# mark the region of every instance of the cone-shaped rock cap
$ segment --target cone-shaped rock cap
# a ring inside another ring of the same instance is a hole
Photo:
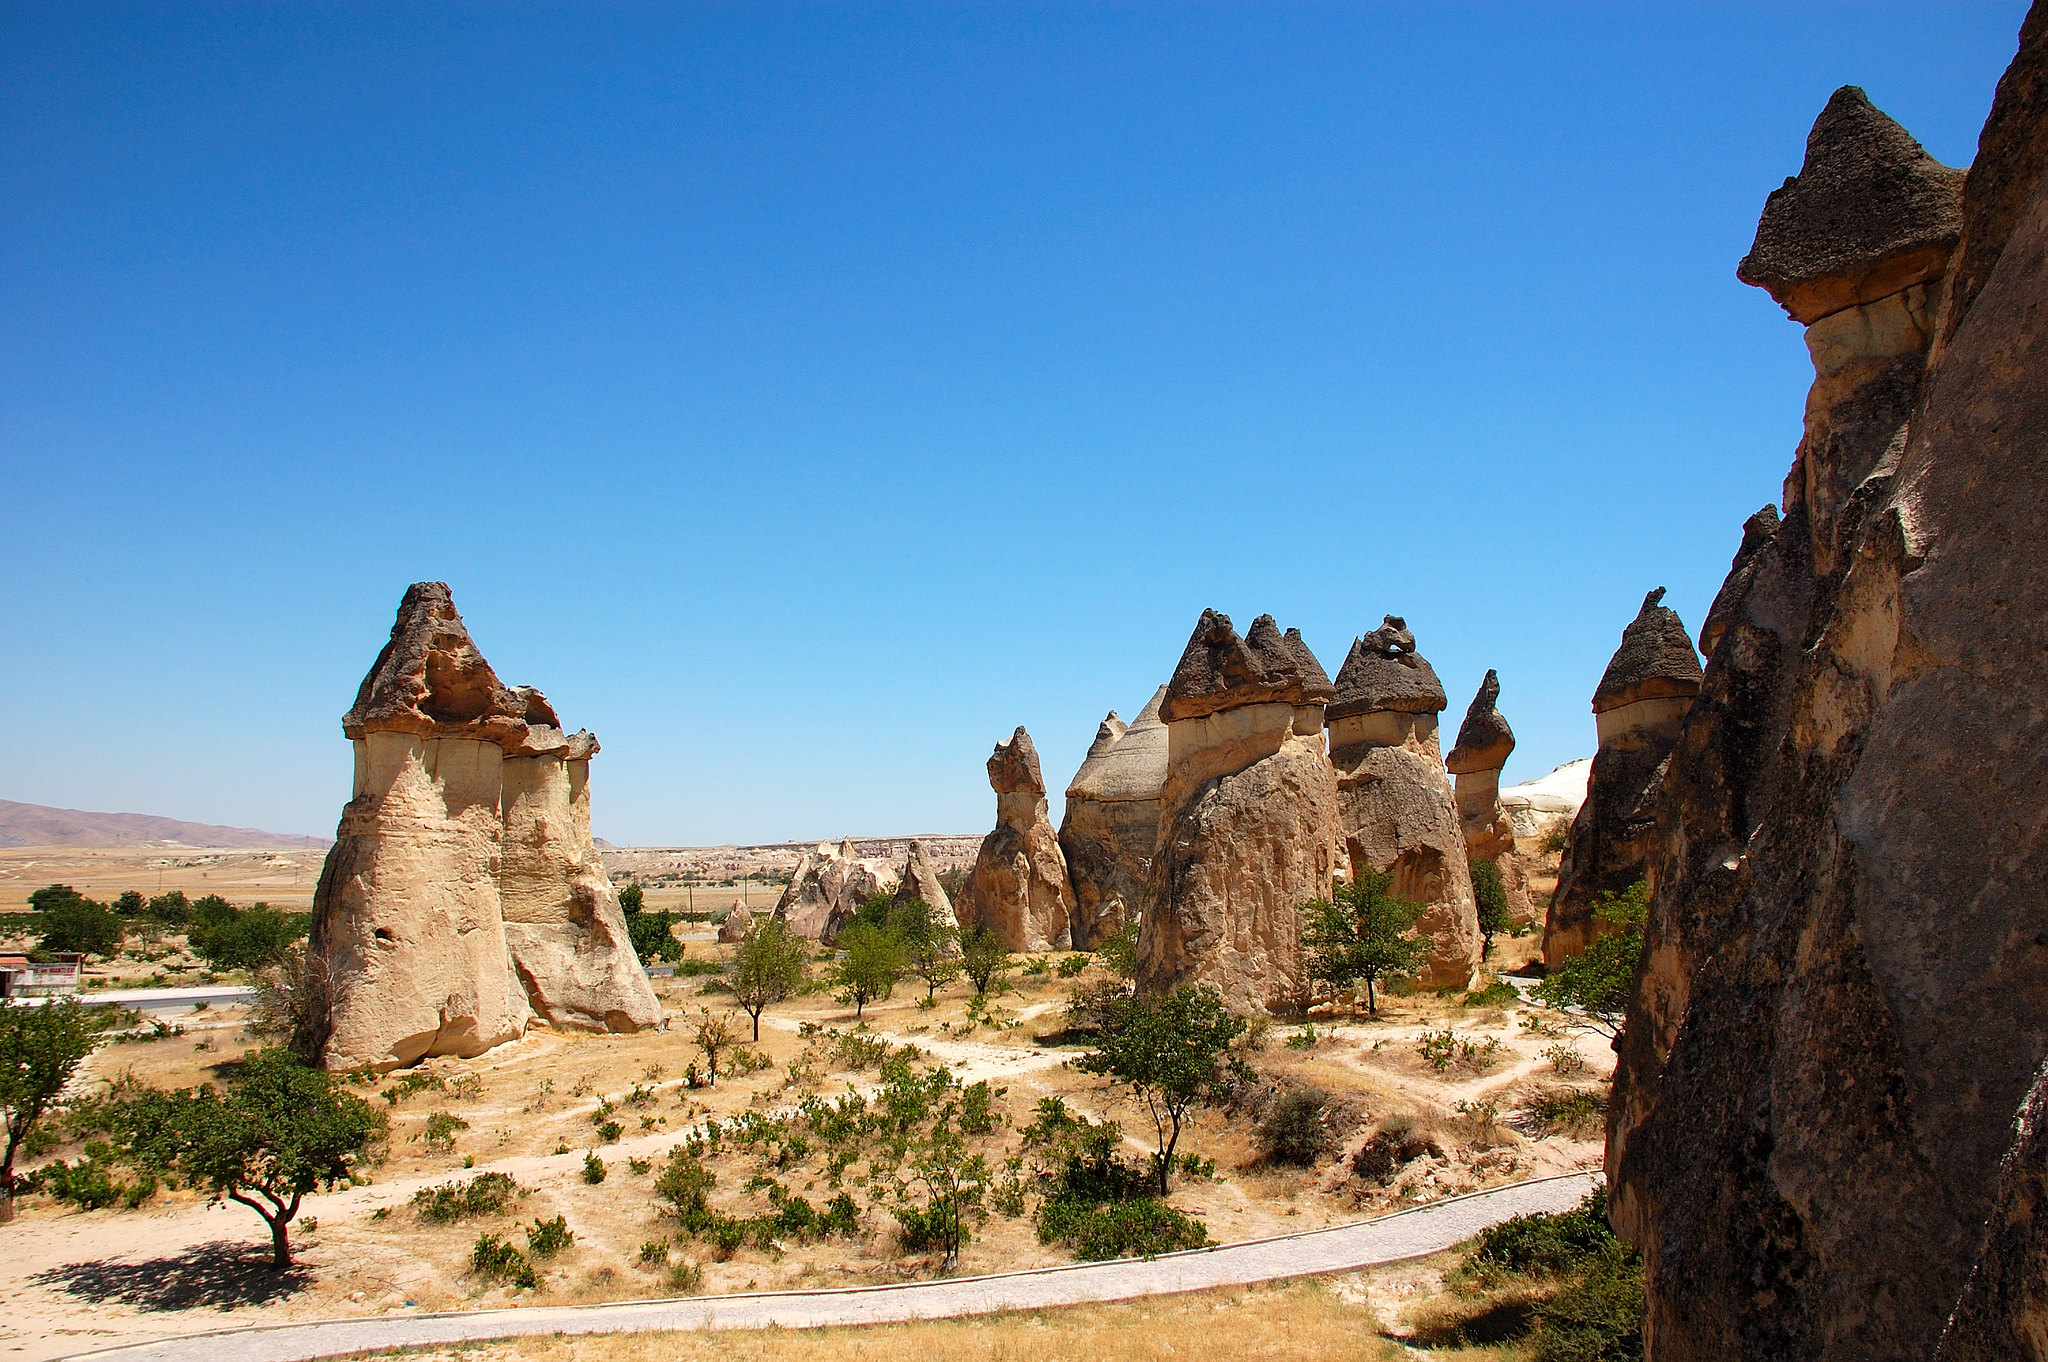
[[[1862,89],[1846,85],[1835,92],[1810,131],[1801,173],[1768,196],[1750,253],[1737,266],[1740,280],[1766,289],[1795,320],[1809,324],[1844,308],[1877,299],[1942,274],[1961,234],[1964,172],[1936,162],[1904,128],[1872,105]]]
[[[1157,800],[1165,781],[1168,754],[1167,729],[1159,714],[1167,689],[1162,685],[1130,726],[1105,743],[1106,724],[1065,792],[1069,800],[1128,801]]]
[[[1496,670],[1489,669],[1458,731],[1455,747],[1445,760],[1451,774],[1465,774],[1502,768],[1515,746],[1513,731],[1497,707],[1500,688]]]
[[[1647,594],[1637,618],[1624,629],[1621,644],[1604,673],[1592,702],[1596,715],[1647,698],[1692,696],[1699,692],[1704,674],[1686,629],[1676,612],[1660,604],[1666,590],[1660,587]]]
[[[1293,628],[1282,634],[1270,615],[1257,618],[1247,636],[1240,638],[1228,616],[1206,608],[1168,684],[1159,716],[1169,723],[1258,703],[1325,704],[1334,692],[1327,674]]]
[[[987,764],[988,775],[993,790],[998,794],[1026,792],[1044,795],[1045,789],[1038,755],[1025,727],[1019,725],[1010,740],[998,742]]]
[[[1415,640],[1402,617],[1387,615],[1381,627],[1355,640],[1336,679],[1336,697],[1325,715],[1330,721],[1385,710],[1419,713],[1439,713],[1447,706],[1447,697],[1432,667],[1415,649]]]
[[[413,584],[404,595],[389,639],[359,689],[355,703],[343,718],[344,734],[353,739],[378,731],[408,733],[423,737],[467,737],[517,745],[526,734],[528,700],[503,684],[473,643],[444,582],[426,582]]]

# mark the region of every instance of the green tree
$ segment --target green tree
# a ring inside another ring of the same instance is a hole
[[[909,1181],[899,1185],[899,1197],[906,1202],[920,1195],[924,1205],[909,1204],[895,1212],[907,1240],[941,1249],[944,1269],[952,1269],[968,1236],[968,1219],[985,1217],[984,1204],[995,1182],[986,1156],[968,1148],[963,1119],[964,1093],[955,1082],[935,1109],[930,1127],[915,1144],[909,1162]]]
[[[138,891],[128,890],[122,892],[111,905],[112,909],[119,917],[130,918],[142,916],[147,912],[147,901]]]
[[[307,1193],[349,1180],[359,1157],[388,1131],[388,1117],[320,1071],[300,1066],[282,1049],[264,1049],[245,1058],[218,1092],[211,1084],[135,1103],[126,1134],[127,1154],[145,1166],[174,1170],[194,1185],[207,1187],[215,1201],[233,1201],[257,1212],[271,1228],[274,1268],[292,1265],[288,1228]]]
[[[771,915],[756,921],[736,947],[725,967],[725,977],[736,1002],[752,1019],[752,1040],[759,1042],[760,1017],[767,1006],[783,1001],[803,987],[808,967],[808,951],[803,939],[791,932],[784,921]]]
[[[243,910],[211,897],[199,901],[209,907],[198,916],[187,937],[194,951],[206,959],[210,968],[217,971],[240,969],[254,970],[286,960],[294,943],[307,935],[310,915],[284,913],[260,901]],[[209,901],[220,904],[224,912],[210,908]]]
[[[839,942],[840,956],[830,969],[828,978],[840,1001],[854,1004],[857,1018],[861,1016],[867,1002],[889,997],[903,972],[905,960],[903,944],[892,932],[862,922],[855,922],[842,933]]]
[[[182,890],[173,890],[167,893],[150,898],[146,911],[149,918],[166,926],[182,926],[191,919],[191,904]]]
[[[80,1062],[97,1046],[102,1026],[100,1015],[67,998],[41,1006],[0,1002],[0,1112],[5,1118],[5,1152],[0,1157],[0,1224],[14,1219],[15,1179],[14,1164],[19,1149],[62,1092]]]
[[[985,925],[978,925],[963,932],[960,939],[961,965],[979,997],[985,996],[993,990],[998,990],[1011,962],[1011,953],[1006,942],[1000,934]]]
[[[859,924],[881,929],[888,927],[893,903],[892,897],[888,891],[878,891],[865,896],[855,910],[847,925]]]
[[[1096,951],[1104,964],[1114,976],[1128,983],[1136,979],[1139,933],[1139,922],[1132,919],[1100,943]]]
[[[54,884],[35,891],[29,895],[29,906],[36,913],[37,951],[42,954],[75,953],[85,956],[108,957],[119,949],[124,935],[124,924],[106,905],[82,895],[68,885]]]
[[[1575,1013],[1579,1024],[1612,1037],[1620,1035],[1642,956],[1651,897],[1648,882],[1639,880],[1618,895],[1604,891],[1594,898],[1594,917],[1611,929],[1595,938],[1583,951],[1557,965],[1532,992],[1544,1005]]]
[[[1302,932],[1310,977],[1340,989],[1354,988],[1361,980],[1366,986],[1369,1016],[1377,1017],[1375,985],[1384,976],[1412,971],[1426,958],[1426,946],[1409,935],[1424,910],[1421,905],[1398,900],[1389,893],[1394,874],[1365,869],[1352,882],[1339,886],[1330,900],[1314,900],[1299,906],[1304,920]]]
[[[634,882],[629,882],[618,889],[617,897],[623,913],[629,917],[644,911],[644,892],[642,886]]]
[[[959,957],[959,930],[954,924],[942,918],[921,898],[913,897],[892,909],[888,925],[903,944],[909,972],[924,980],[928,987],[928,1000],[934,998],[937,988],[945,986],[961,976],[962,969]]]
[[[1489,955],[1494,937],[1499,934],[1520,935],[1513,925],[1505,883],[1495,861],[1474,857],[1469,863],[1477,914],[1477,921],[1483,940],[1482,959]]]
[[[630,939],[636,954],[643,966],[658,961],[673,963],[683,959],[684,947],[672,932],[677,917],[666,910],[651,912],[645,911],[639,885],[629,884],[619,895]]]
[[[728,1013],[714,1013],[707,1007],[699,1007],[700,1018],[695,1027],[694,1043],[707,1059],[707,1085],[715,1087],[720,1053],[732,1047],[735,1043]]]
[[[1126,1085],[1154,1121],[1157,1143],[1153,1169],[1159,1194],[1166,1195],[1177,1144],[1188,1116],[1198,1107],[1216,1105],[1252,1075],[1242,1061],[1229,1054],[1230,1043],[1246,1030],[1245,1021],[1228,1013],[1215,989],[1182,985],[1161,997],[1130,996],[1105,1000],[1098,1014],[1102,1023],[1096,1049],[1075,1062],[1081,1070],[1111,1077]]]

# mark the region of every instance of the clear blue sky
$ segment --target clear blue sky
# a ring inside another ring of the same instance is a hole
[[[1202,607],[1298,627],[1333,674],[1352,636],[1403,613],[1451,692],[1450,731],[1489,665],[1519,739],[1510,781],[1592,751],[1591,689],[1645,590],[1659,584],[1695,630],[1752,510],[1778,498],[1811,372],[1795,324],[1732,276],[1767,192],[1798,167],[1806,129],[1836,85],[1857,82],[1947,163],[1967,163],[2024,3],[1885,6],[413,6],[8,5],[0,14],[0,681],[13,726],[0,753],[0,798],[331,834],[351,769],[338,725],[409,581],[447,579],[481,647],[508,682],[536,684],[605,744],[593,778],[597,832],[615,841],[702,843],[990,827],[984,758],[1020,722],[1037,738],[1056,800],[1107,708],[1130,716],[1170,671]]]

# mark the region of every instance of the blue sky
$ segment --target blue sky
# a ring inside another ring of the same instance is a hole
[[[1107,708],[1130,716],[1169,672],[1203,606],[1298,627],[1333,674],[1352,636],[1403,613],[1451,694],[1450,730],[1489,665],[1519,739],[1510,781],[1592,752],[1591,689],[1645,590],[1657,584],[1695,630],[1752,510],[1778,497],[1811,374],[1796,325],[1732,276],[1767,192],[1798,167],[1806,129],[1835,86],[1857,82],[1947,163],[1968,162],[2024,3],[1887,6],[205,6],[7,5],[0,19],[0,679],[16,724],[0,756],[0,798],[331,834],[350,759],[338,725],[409,581],[447,579],[481,647],[508,682],[536,684],[605,744],[593,776],[596,830],[616,842],[707,843],[989,827],[983,760],[1017,723],[1031,728],[1057,798]]]

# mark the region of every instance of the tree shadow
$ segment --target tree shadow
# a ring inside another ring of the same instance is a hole
[[[214,1241],[174,1255],[136,1262],[103,1260],[66,1264],[29,1275],[28,1280],[95,1304],[118,1302],[151,1312],[209,1308],[225,1311],[272,1302],[313,1285],[313,1274],[301,1265],[281,1270],[272,1268],[269,1249],[246,1241]]]

